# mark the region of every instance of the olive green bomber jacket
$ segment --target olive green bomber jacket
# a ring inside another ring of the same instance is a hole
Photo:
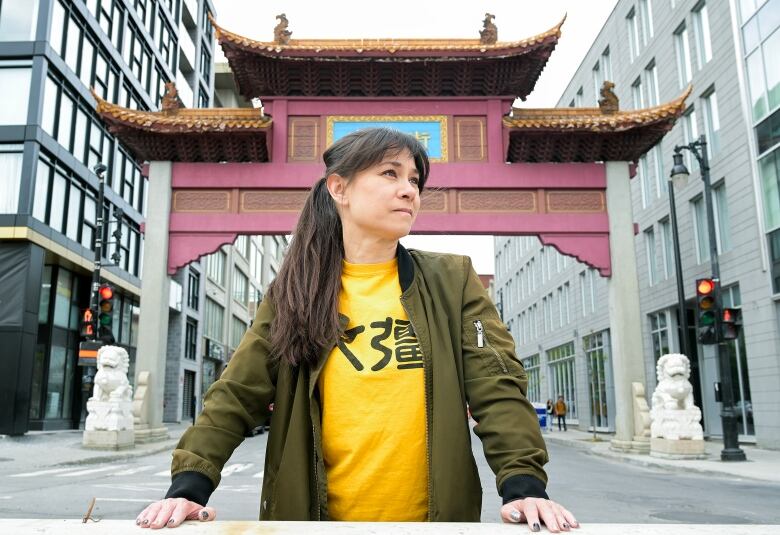
[[[472,451],[466,404],[477,422],[474,431],[481,440],[487,461],[496,475],[497,489],[505,502],[524,497],[545,497],[546,478],[543,466],[548,459],[535,412],[526,397],[527,377],[515,354],[513,341],[467,257],[411,250],[398,246],[398,260],[401,301],[420,343],[424,361],[430,521],[480,521],[482,490]],[[316,367],[279,365],[270,360],[269,332],[274,312],[269,300],[262,301],[254,321],[219,380],[214,383],[205,396],[204,407],[195,424],[186,431],[173,454],[172,483],[166,497],[184,497],[204,505],[220,481],[222,467],[247,434],[269,416],[269,404],[275,403],[267,446],[259,518],[273,520],[327,520],[327,480],[321,451],[321,414],[316,380],[331,349],[324,350]]]

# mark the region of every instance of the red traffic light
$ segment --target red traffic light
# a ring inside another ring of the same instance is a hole
[[[109,285],[105,284],[100,286],[99,291],[99,295],[101,300],[109,300],[113,298],[114,294],[114,289]]]
[[[735,320],[732,310],[727,308],[723,310],[723,321],[726,322],[731,322]]]
[[[715,282],[711,279],[701,279],[697,281],[697,293],[700,295],[707,295],[713,292],[715,287]]]
[[[82,321],[86,323],[91,323],[93,320],[93,313],[91,309],[85,309],[83,313]]]

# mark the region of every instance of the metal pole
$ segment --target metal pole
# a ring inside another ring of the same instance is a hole
[[[674,191],[674,185],[670,179],[668,185],[670,208],[670,215],[672,227],[672,233],[675,261],[675,267],[678,298],[678,309],[680,332],[680,352],[690,358],[692,358],[688,351],[688,327],[685,303],[684,288],[679,239]]]
[[[733,395],[731,366],[726,352],[721,347],[723,343],[721,329],[721,312],[722,308],[720,286],[720,278],[714,214],[711,195],[711,188],[706,138],[703,134],[697,143],[691,143],[692,151],[699,161],[704,185],[704,192],[708,229],[712,275],[716,282],[716,304],[715,329],[717,340],[715,347],[717,363],[719,362],[722,398],[721,415],[724,447],[721,453],[721,461],[734,461],[747,460],[744,451],[739,448],[738,439],[738,429]],[[701,149],[696,151],[696,145]]]

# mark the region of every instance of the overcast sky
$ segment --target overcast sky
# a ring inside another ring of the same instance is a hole
[[[214,0],[217,22],[226,29],[250,38],[272,41],[276,14],[286,13],[293,38],[478,38],[485,12],[494,13],[500,41],[517,40],[544,32],[554,26],[567,14],[567,19],[562,28],[562,36],[527,102],[516,104],[525,107],[554,107],[618,0],[498,0],[483,2],[459,0],[395,0],[385,3],[362,0],[332,0],[325,2],[313,2],[309,0]],[[409,247],[471,255],[478,273],[494,274],[493,237],[477,236],[411,236],[402,241]],[[226,61],[220,50],[215,61]]]

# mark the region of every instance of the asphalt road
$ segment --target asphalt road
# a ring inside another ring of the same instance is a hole
[[[677,474],[653,468],[643,468],[597,457],[575,448],[550,443],[549,490],[550,497],[573,511],[581,522],[618,523],[780,524],[780,513],[777,506],[780,489],[776,484],[711,476]],[[64,467],[42,470],[14,471],[13,465],[5,465],[0,480],[0,518],[82,518],[92,497],[98,498],[92,516],[98,518],[132,520],[145,505],[163,496],[168,486],[170,453],[158,454],[117,463]],[[259,494],[267,434],[245,440],[225,467],[221,484],[209,503],[217,509],[218,518],[226,520],[252,520],[258,518]],[[474,443],[484,490],[482,522],[498,522],[500,501],[495,489],[494,479],[475,438]]]

